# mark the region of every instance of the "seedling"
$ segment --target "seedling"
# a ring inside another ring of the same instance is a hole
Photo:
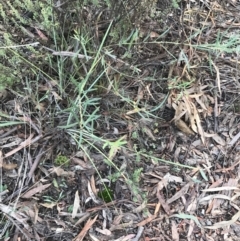
[[[68,167],[69,166],[69,162],[70,162],[69,158],[63,155],[59,155],[55,158],[54,163],[55,165],[60,166],[64,166]]]

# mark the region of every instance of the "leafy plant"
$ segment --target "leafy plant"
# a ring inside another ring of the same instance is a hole
[[[0,65],[0,90],[2,90],[7,87],[11,87],[14,83],[15,84],[20,81],[18,77],[17,76],[17,71],[14,71],[10,68],[3,65]]]
[[[65,167],[69,166],[69,162],[70,162],[69,158],[63,155],[59,155],[55,158],[54,163],[55,165],[60,166],[67,166]]]
[[[48,195],[49,196],[43,196],[43,200],[46,202],[50,203],[55,202],[56,203],[63,199],[65,195],[63,192],[64,191],[61,191],[58,196],[57,198],[54,198]]]
[[[139,183],[141,174],[143,170],[143,168],[139,168],[135,170],[132,176],[133,182],[135,183]]]
[[[109,202],[113,201],[113,196],[114,198],[113,194],[114,194],[113,190],[108,187],[105,187],[102,191],[98,192],[98,197],[100,197],[103,201],[108,203]]]

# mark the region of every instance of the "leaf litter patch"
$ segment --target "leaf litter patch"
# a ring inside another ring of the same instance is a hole
[[[79,98],[66,88],[70,92],[63,93],[55,81],[42,78],[38,87],[40,100],[38,104],[32,95],[21,96],[14,92],[4,96],[2,103],[1,121],[10,126],[2,125],[0,136],[2,141],[0,161],[2,177],[1,182],[1,219],[4,226],[1,230],[1,237],[17,237],[23,240],[176,240],[226,239],[238,240],[239,196],[239,120],[238,95],[239,89],[237,44],[239,32],[237,23],[228,20],[232,16],[235,20],[235,6],[220,4],[216,1],[207,4],[192,2],[182,6],[181,17],[166,24],[164,29],[151,29],[151,25],[157,24],[157,18],[139,24],[141,35],[130,35],[131,57],[126,50],[125,45],[113,47],[103,54],[102,60],[107,60],[105,66],[107,81],[102,80],[101,85],[93,94],[101,96],[100,117],[91,125],[91,117],[89,113],[95,111],[94,103],[85,113],[85,122],[76,124],[74,110],[67,116],[62,109],[75,99]],[[96,39],[102,39],[105,30],[104,21],[109,23],[107,13],[98,16],[104,22],[96,22]],[[94,142],[89,135],[85,137],[86,142],[79,146],[77,141],[79,137],[73,134],[78,128],[82,128],[81,135],[92,128],[95,136]],[[111,190],[111,200],[106,201],[104,197],[98,195],[100,190]],[[65,48],[64,52],[54,51],[62,58],[73,57]],[[89,5],[84,16],[90,18],[96,9]],[[169,109],[173,112],[171,118],[165,118],[164,110]],[[79,71],[83,73],[86,68],[91,69],[86,61]],[[36,32],[42,40],[46,37],[40,30]],[[68,99],[67,94],[73,94],[74,98]],[[176,23],[180,25],[180,29],[176,27]],[[31,88],[37,88],[34,83]]]

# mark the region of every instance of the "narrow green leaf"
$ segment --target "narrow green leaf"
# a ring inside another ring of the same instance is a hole
[[[0,127],[4,127],[14,125],[24,124],[24,122],[20,122],[19,120],[19,122],[15,121],[10,121],[8,122],[0,122]]]
[[[208,180],[207,176],[206,176],[204,171],[202,170],[204,169],[200,169],[200,173],[204,180],[207,181],[208,181]]]

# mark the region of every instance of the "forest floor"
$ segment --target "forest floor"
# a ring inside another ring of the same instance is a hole
[[[201,241],[240,240],[240,190],[239,186],[240,170],[240,62],[240,5],[235,0],[197,1],[186,0],[178,1],[139,1],[83,0],[55,1],[12,1],[0,4],[0,119],[0,240],[75,241],[85,240],[102,241],[148,241],[152,240],[167,241]]]

